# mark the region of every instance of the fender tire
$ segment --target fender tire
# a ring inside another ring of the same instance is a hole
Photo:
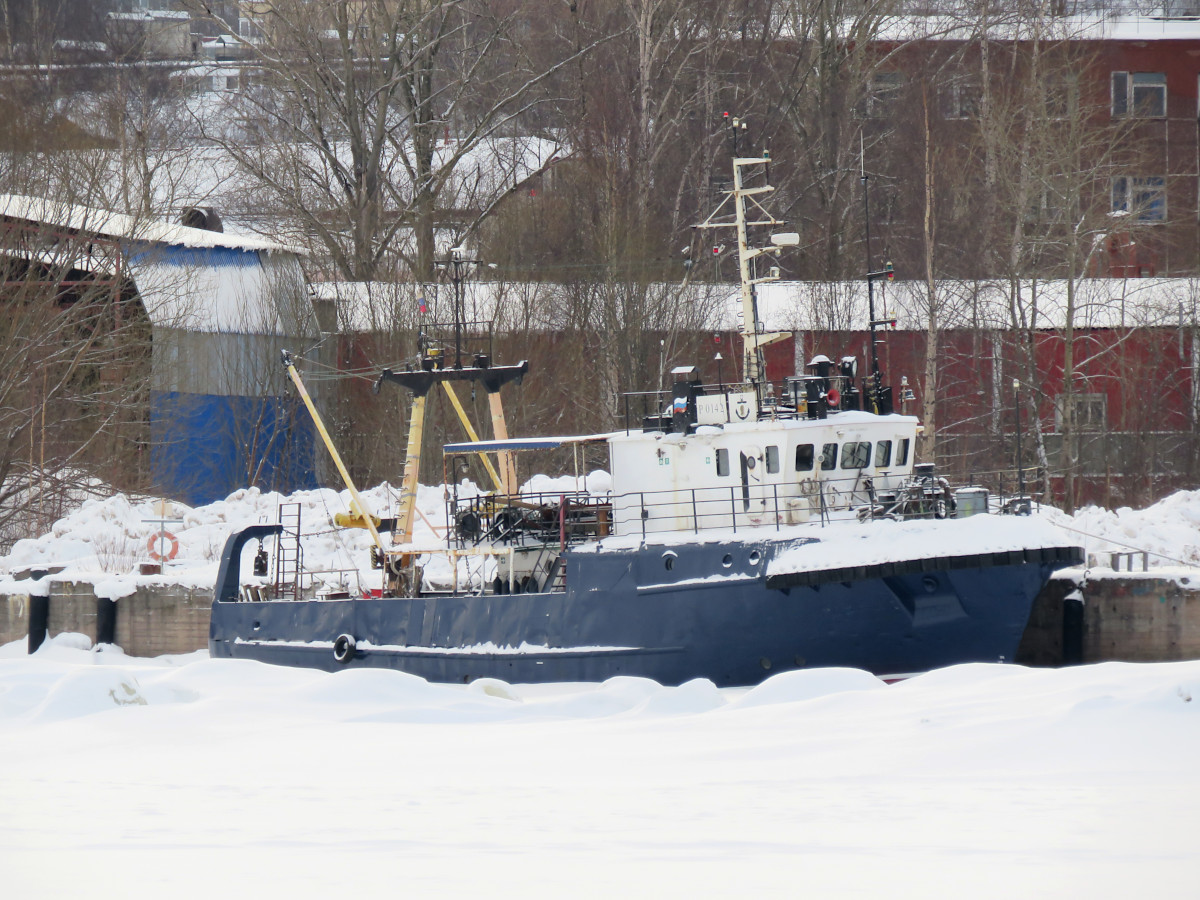
[[[356,651],[356,642],[353,636],[348,634],[341,634],[335,640],[333,646],[333,652],[335,660],[339,663],[345,664],[354,658]]]

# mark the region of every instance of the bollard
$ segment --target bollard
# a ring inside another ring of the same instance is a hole
[[[96,598],[96,644],[115,644],[117,607],[116,601],[105,598]]]
[[[49,622],[49,596],[29,596],[29,621],[27,647],[27,651],[30,655],[37,651],[47,637]]]
[[[1062,638],[1062,665],[1080,665],[1083,661],[1084,601],[1081,590],[1074,590],[1063,601]]]

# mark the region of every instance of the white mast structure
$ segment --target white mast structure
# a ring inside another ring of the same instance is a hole
[[[755,197],[775,191],[767,182],[751,187],[746,186],[747,177],[755,174],[754,167],[762,167],[762,174],[767,177],[770,157],[766,150],[761,157],[739,157],[737,144],[740,132],[746,129],[746,123],[725,113],[730,128],[733,147],[733,187],[711,215],[696,228],[709,229],[733,227],[736,231],[738,250],[743,347],[743,380],[751,384],[760,407],[765,395],[766,386],[764,348],[789,336],[786,332],[765,332],[758,317],[755,285],[780,280],[779,268],[772,265],[767,276],[756,278],[752,261],[759,256],[771,253],[778,255],[782,248],[799,244],[799,235],[794,232],[779,233],[771,235],[771,247],[750,247],[747,228],[757,226],[778,226],[787,224],[768,213]],[[733,221],[718,219],[730,198],[734,205]]]

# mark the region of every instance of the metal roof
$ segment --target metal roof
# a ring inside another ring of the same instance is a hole
[[[122,240],[194,248],[222,248],[255,252],[305,254],[302,249],[254,237],[221,233],[156,220],[142,219],[110,211],[38,197],[0,193],[0,217],[53,226],[74,231]]]
[[[609,438],[608,433],[580,436],[537,437],[455,443],[443,445],[444,454],[483,452],[540,450],[561,448],[561,446],[603,442]]]

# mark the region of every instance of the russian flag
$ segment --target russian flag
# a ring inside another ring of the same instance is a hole
[[[423,295],[419,295],[417,299],[419,311],[422,315],[428,312],[426,300]]]

